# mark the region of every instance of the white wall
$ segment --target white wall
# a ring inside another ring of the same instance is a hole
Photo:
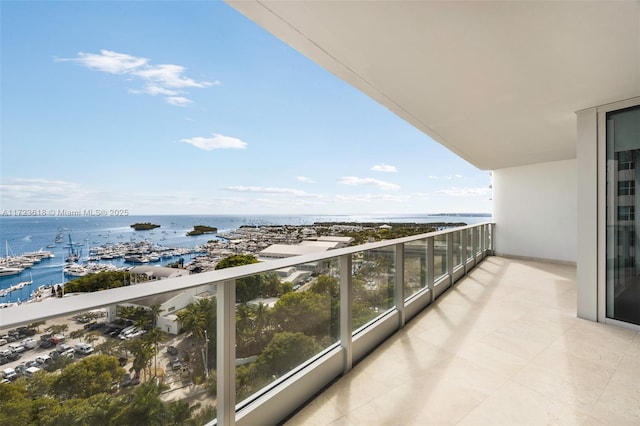
[[[598,321],[598,232],[599,228],[598,221],[598,141],[597,108],[592,108],[577,113],[578,204],[580,213],[578,221],[577,302],[577,317],[594,321]]]
[[[565,160],[553,162],[495,170],[493,174],[493,218],[496,223],[496,253],[500,255],[508,255],[571,262],[576,262],[577,258],[577,160]]]

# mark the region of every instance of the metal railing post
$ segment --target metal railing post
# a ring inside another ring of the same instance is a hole
[[[450,285],[452,286],[454,281],[454,277],[453,272],[454,268],[453,255],[453,233],[446,234],[447,257],[447,273],[450,278]]]
[[[434,266],[434,238],[430,236],[427,240],[427,286],[430,292],[431,303],[433,303],[435,299],[434,288],[435,275]]]
[[[476,261],[477,257],[477,229],[478,228],[475,227],[471,228],[471,236],[472,238],[471,243],[472,241],[471,248],[471,252],[473,260],[473,267],[475,267],[477,263]]]
[[[230,280],[217,284],[217,367],[217,425],[231,426],[235,425],[235,305],[235,280]]]
[[[404,302],[405,297],[404,294],[404,244],[397,244],[394,246],[395,250],[395,268],[396,272],[395,279],[395,297],[396,301],[395,305],[399,315],[399,328],[403,327],[405,323]]]
[[[462,252],[461,254],[462,258],[462,262],[464,270],[464,275],[468,274],[468,269],[467,265],[468,261],[468,256],[467,252],[468,244],[467,240],[468,234],[468,229],[464,229],[460,231],[461,233],[461,244]]]
[[[352,255],[343,255],[339,257],[340,281],[340,339],[344,354],[344,365],[343,369],[344,373],[350,371],[352,367],[352,322],[352,260]]]

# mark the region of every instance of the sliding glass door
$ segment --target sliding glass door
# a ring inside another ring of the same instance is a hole
[[[636,219],[636,214],[640,215],[640,106],[609,112],[606,117],[606,317],[640,325],[640,218]]]

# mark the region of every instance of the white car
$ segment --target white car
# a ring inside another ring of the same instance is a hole
[[[44,365],[52,360],[52,357],[48,355],[41,355],[36,358],[36,362],[41,365]]]
[[[13,344],[9,344],[8,347],[12,352],[16,353],[20,353],[25,351],[25,347],[18,343],[11,343]]]
[[[35,348],[38,344],[38,343],[39,342],[32,338],[26,338],[20,343],[27,349],[31,349]]]
[[[126,336],[126,340],[131,340],[140,336],[146,333],[146,331],[144,330],[138,330],[133,333],[129,334]]]
[[[92,353],[94,351],[93,347],[89,344],[85,343],[80,343],[75,346],[75,352],[82,355],[88,355]]]

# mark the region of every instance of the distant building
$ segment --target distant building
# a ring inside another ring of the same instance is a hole
[[[355,241],[354,238],[350,237],[336,236],[322,236],[317,238],[317,241],[328,241],[341,243],[336,247],[334,248],[340,248],[349,246],[349,245]]]
[[[151,280],[158,280],[171,278],[178,277],[190,274],[190,271],[183,269],[165,267],[155,266],[136,266],[131,269],[130,272],[137,275],[145,275]]]
[[[257,257],[264,260],[275,259],[279,259],[302,255],[326,251],[333,247],[330,245],[310,245],[312,244],[302,245],[274,244],[257,253]]]

